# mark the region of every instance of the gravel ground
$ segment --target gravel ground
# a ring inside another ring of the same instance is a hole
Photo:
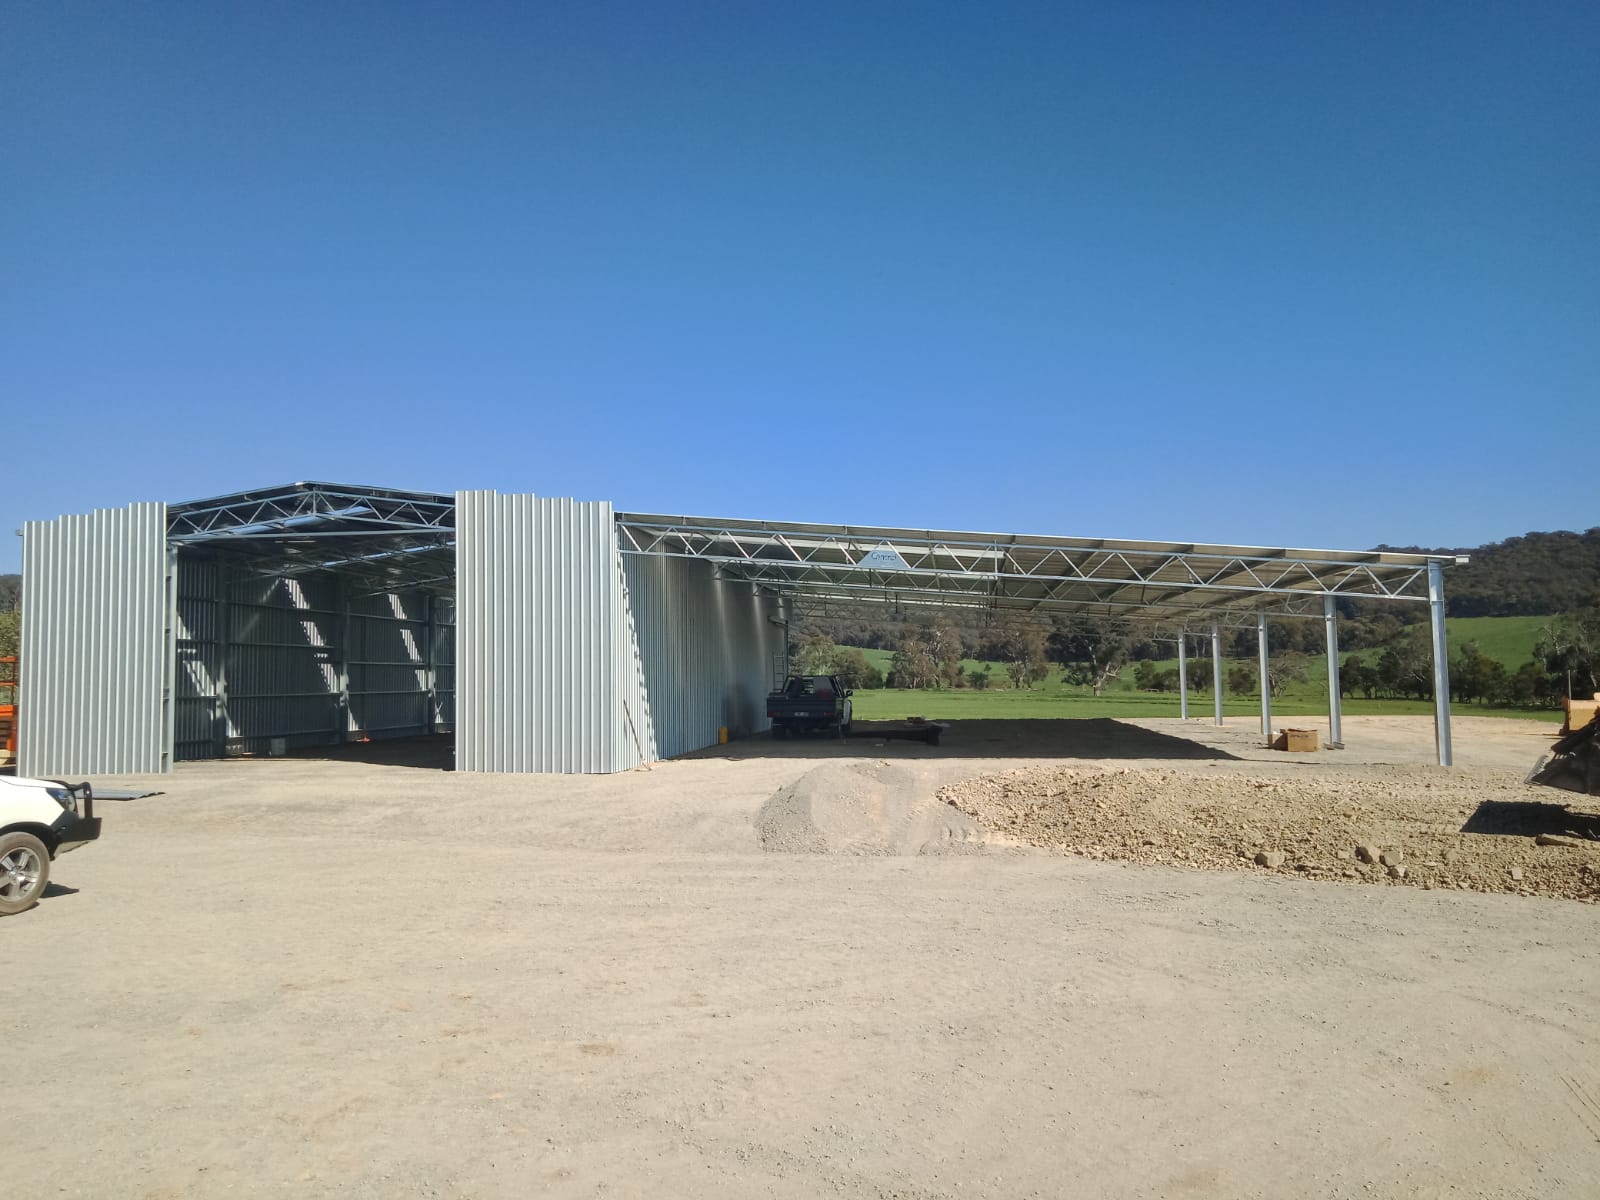
[[[939,798],[994,832],[1027,844],[1089,857],[1211,870],[1266,872],[1339,882],[1513,893],[1600,902],[1600,812],[1600,800],[1526,786],[1505,772],[1486,769],[1450,771],[1419,765],[1388,767],[1381,772],[1327,769],[1290,775],[1215,769],[1122,769],[1032,768],[987,775],[940,789]]]
[[[0,1036],[15,1101],[0,1136],[17,1195],[160,1198],[660,1197],[943,1200],[964,1197],[1248,1198],[1589,1200],[1600,1195],[1600,946],[1594,908],[1568,901],[1409,887],[1317,887],[1272,871],[1207,871],[1089,859],[1018,845],[936,798],[939,788],[1002,771],[1294,779],[1333,770],[1334,751],[1295,759],[1262,750],[1244,722],[1221,729],[1157,721],[961,723],[939,748],[857,739],[738,744],[618,777],[479,776],[448,771],[448,745],[355,747],[319,758],[190,764],[155,782],[164,794],[103,806],[104,838],[56,863],[53,887],[36,910],[0,921]],[[1426,720],[1349,719],[1354,779],[1439,781]],[[1549,739],[1509,721],[1460,722],[1458,748],[1468,774],[1526,770]]]

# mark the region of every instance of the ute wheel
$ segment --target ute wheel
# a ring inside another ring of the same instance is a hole
[[[49,884],[50,854],[43,842],[33,835],[21,831],[0,836],[0,916],[20,913],[32,907]]]
[[[774,723],[771,730],[773,738],[777,740],[785,740],[788,736],[788,730],[786,726],[778,723]]]

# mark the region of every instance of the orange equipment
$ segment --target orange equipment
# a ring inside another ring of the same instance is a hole
[[[9,702],[0,704],[0,762],[14,762],[17,744],[17,709],[18,659],[12,656],[2,656],[0,660],[0,697],[4,697]]]

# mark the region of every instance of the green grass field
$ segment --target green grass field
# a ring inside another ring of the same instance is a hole
[[[1450,618],[1446,620],[1448,638],[1452,647],[1458,647],[1467,641],[1476,641],[1484,654],[1502,663],[1512,673],[1532,658],[1534,647],[1550,618],[1541,616],[1519,617]]]
[[[881,689],[856,691],[854,713],[863,720],[904,718],[915,714],[933,719],[983,719],[1177,716],[1180,710],[1177,693],[1138,692],[1131,665],[1096,698],[1087,687],[1064,682],[1057,667],[1033,689],[1011,688],[1003,663],[990,663],[992,683],[988,689],[920,690]],[[1477,641],[1483,652],[1514,670],[1528,660],[1546,619],[1542,617],[1452,618],[1447,625],[1452,648],[1468,640]],[[1285,716],[1321,715],[1327,712],[1327,661],[1319,656],[1309,660],[1306,683],[1290,685],[1273,703],[1273,713]],[[1432,702],[1408,700],[1368,700],[1346,697],[1342,711],[1354,715],[1421,715],[1433,712]],[[1562,713],[1456,704],[1456,713],[1559,722]],[[1259,713],[1259,702],[1253,697],[1224,696],[1224,714],[1246,716]],[[1210,690],[1190,695],[1190,716],[1202,716],[1214,711]],[[889,650],[864,649],[867,660],[887,675],[893,655]],[[975,660],[963,660],[963,673],[986,665]],[[1355,651],[1372,664],[1380,650]],[[1176,657],[1157,663],[1163,668],[1176,668]]]

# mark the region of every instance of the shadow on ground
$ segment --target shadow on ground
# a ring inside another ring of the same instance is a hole
[[[288,759],[319,760],[447,771],[455,770],[454,734],[433,734],[297,749],[289,752]]]
[[[1232,760],[1237,757],[1214,747],[1109,718],[1072,719],[960,720],[947,722],[938,747],[885,736],[913,728],[903,722],[856,722],[850,737],[842,741],[832,735],[797,735],[780,741],[764,733],[691,752],[683,758],[774,759],[828,759],[843,756],[884,757],[911,760],[926,758],[1007,758]],[[454,735],[439,734],[292,750],[288,758],[450,771],[454,769]]]
[[[701,750],[682,757],[817,759],[851,755],[892,756],[903,760],[949,758],[1007,758],[1235,760],[1237,756],[1186,738],[1169,735],[1111,718],[1081,718],[1077,719],[949,720],[938,747],[884,736],[913,728],[905,723],[856,721],[851,735],[843,741],[829,734],[800,735],[780,740],[763,733]]]
[[[1483,801],[1462,827],[1462,833],[1534,837],[1543,834],[1562,835],[1600,841],[1600,814],[1573,812],[1564,805],[1534,802],[1504,801]]]

